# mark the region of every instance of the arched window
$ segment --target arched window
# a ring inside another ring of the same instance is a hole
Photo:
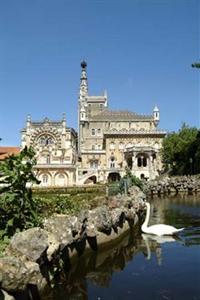
[[[42,146],[46,146],[54,144],[54,140],[52,136],[48,135],[42,135],[39,139],[39,144]]]
[[[98,160],[93,160],[91,161],[90,162],[90,168],[95,169],[99,168],[98,167]]]
[[[110,150],[114,150],[115,148],[115,144],[116,143],[112,142],[110,144]]]
[[[91,131],[91,135],[94,136],[95,136],[95,128],[92,128]]]
[[[137,163],[138,167],[147,167],[147,156],[143,155],[139,155],[137,159]]]
[[[49,164],[50,164],[50,155],[48,154],[46,158],[46,163]]]
[[[143,166],[146,167],[147,165],[147,158],[145,157],[143,157]]]
[[[138,157],[138,167],[141,167],[142,165],[142,161],[141,157]]]
[[[97,131],[98,135],[101,135],[101,129],[99,127]]]
[[[60,173],[61,174],[57,174],[55,177],[55,184],[58,186],[65,186],[65,175]]]
[[[45,174],[42,176],[42,180],[43,184],[47,184],[48,182],[48,176],[49,175]]]
[[[110,159],[110,168],[112,168],[112,169],[116,167],[115,157],[112,156]]]

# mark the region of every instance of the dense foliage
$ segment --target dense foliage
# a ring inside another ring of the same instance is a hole
[[[126,174],[121,178],[119,182],[115,182],[109,185],[108,190],[108,195],[110,196],[118,194],[118,193],[123,194],[127,194],[128,192],[128,188],[130,188],[132,186],[138,186],[142,191],[144,188],[144,182],[134,175],[132,174],[130,169],[128,168],[126,168]]]
[[[197,128],[188,126],[184,124],[178,132],[170,133],[163,141],[163,160],[165,171],[169,171],[171,175],[187,175],[200,173],[200,132]]]
[[[195,68],[200,68],[200,62],[196,62],[192,64],[192,67]]]
[[[25,147],[17,156],[12,155],[5,159],[0,165],[0,181],[1,185],[0,190],[0,236],[3,237],[5,236],[8,237],[12,236],[15,232],[34,226],[38,224],[37,205],[35,201],[32,196],[32,191],[28,184],[35,183],[39,183],[34,174],[32,170],[36,162],[34,156],[35,155],[34,151],[30,148]]]

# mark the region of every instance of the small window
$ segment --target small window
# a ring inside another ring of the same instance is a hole
[[[95,169],[99,168],[98,167],[98,160],[93,160],[95,161],[91,161],[90,164],[90,168]]]
[[[142,161],[141,157],[138,157],[138,167],[141,167],[142,165]]]
[[[139,156],[137,160],[137,163],[138,167],[147,167],[147,157],[143,156]]]
[[[95,150],[95,145],[92,145],[92,150]]]
[[[101,102],[100,107],[101,112],[103,109],[103,104]]]
[[[48,181],[48,174],[47,176],[46,174],[42,176],[42,181],[43,183],[47,183]]]
[[[143,166],[146,167],[147,165],[147,158],[145,156],[143,159]]]
[[[44,135],[39,138],[39,142],[41,146],[46,146],[54,144],[54,141],[52,137],[48,135]]]
[[[124,149],[124,145],[121,141],[119,144],[119,149],[122,150]]]
[[[101,135],[101,129],[99,127],[97,131],[98,135]]]
[[[93,127],[91,131],[92,136],[95,136],[95,129]]]
[[[101,145],[98,145],[98,149],[101,150]]]
[[[113,168],[111,169],[115,168],[115,159],[116,158],[112,157],[110,159],[110,168]]]
[[[113,150],[115,149],[115,145],[114,142],[111,142],[110,145],[110,149]]]
[[[50,164],[50,155],[47,155],[46,159],[46,163],[49,164]]]

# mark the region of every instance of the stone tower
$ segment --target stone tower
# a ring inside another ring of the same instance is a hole
[[[88,87],[87,76],[87,72],[86,67],[87,69],[87,63],[84,61],[82,61],[81,64],[81,69],[80,88],[79,92],[78,111],[78,151],[80,152],[81,145],[83,137],[83,135],[82,130],[84,125],[87,120],[87,105]]]

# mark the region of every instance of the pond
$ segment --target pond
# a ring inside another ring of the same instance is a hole
[[[121,299],[150,300],[164,299],[165,300],[200,300],[200,195],[180,196],[165,198],[156,198],[151,201],[151,224],[162,223],[173,225],[178,228],[185,227],[185,230],[179,233],[178,237],[157,238],[141,234],[140,230],[134,234],[130,232],[123,237],[118,243],[103,251],[80,257],[71,267],[67,273],[67,279],[60,278],[53,289],[46,291],[46,295],[41,299],[53,299],[57,300],[76,299],[119,300]]]

